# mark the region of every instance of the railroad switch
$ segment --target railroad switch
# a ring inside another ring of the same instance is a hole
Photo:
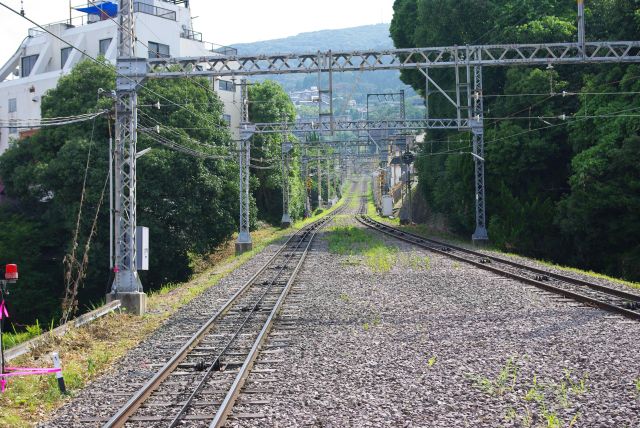
[[[535,280],[540,281],[549,281],[549,277],[546,275],[536,275],[534,278]]]
[[[491,262],[492,261],[488,258],[481,258],[480,261],[480,263],[485,264],[490,264]]]

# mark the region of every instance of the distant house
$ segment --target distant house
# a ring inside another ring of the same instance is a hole
[[[10,125],[20,120],[41,118],[40,108],[42,97],[47,91],[55,87],[59,78],[69,73],[83,58],[83,54],[39,28],[32,28],[11,58],[0,69],[0,122],[10,124],[5,128],[0,128],[0,154],[7,149],[9,140],[25,137],[34,131]],[[135,45],[137,56],[150,58],[165,57],[217,55],[236,53],[233,49],[202,41],[202,34],[193,30],[188,0],[142,0],[133,2],[136,22],[136,36],[141,43]],[[103,56],[115,65],[117,54],[117,33],[118,7],[117,2],[103,1],[94,6],[75,9],[83,14],[70,20],[48,24],[44,28],[93,57]],[[240,117],[240,86],[229,80],[216,79],[211,86],[218,93],[224,104],[225,118],[229,123],[232,131],[237,133]]]

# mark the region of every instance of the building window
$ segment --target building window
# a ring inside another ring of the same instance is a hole
[[[232,124],[231,123],[231,115],[227,114],[223,114],[222,118],[224,122],[228,125]]]
[[[31,73],[32,70],[36,63],[39,56],[40,55],[31,55],[29,56],[23,57],[21,60],[21,76],[24,77],[28,77]]]
[[[13,126],[10,126],[9,129],[9,134],[17,134],[18,132],[18,128]],[[15,125],[15,121],[13,120],[12,119],[9,123],[12,125]]]
[[[235,86],[233,82],[228,81],[224,80],[220,80],[219,83],[219,90],[224,91],[228,91],[235,92]]]
[[[61,68],[64,68],[72,49],[71,47],[61,48]]]
[[[101,55],[105,56],[110,46],[112,39],[113,38],[106,38],[108,39],[103,39],[99,41],[99,55]]]
[[[15,98],[10,98],[8,101],[8,111],[9,113],[13,113],[17,112],[17,99]]]
[[[170,58],[170,49],[169,45],[153,42],[150,41],[148,44],[149,49],[149,53],[148,57],[152,59],[155,58]]]

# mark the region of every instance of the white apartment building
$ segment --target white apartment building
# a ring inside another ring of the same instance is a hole
[[[69,73],[83,58],[83,54],[38,28],[32,28],[15,53],[0,70],[0,122],[10,123],[15,120],[39,119],[42,96],[50,89],[55,87],[59,78]],[[233,49],[211,44],[202,40],[202,34],[193,30],[191,13],[188,0],[134,0],[136,38],[143,43],[136,43],[136,55],[140,57],[180,56],[199,56],[235,53]],[[75,8],[84,15],[66,21],[43,25],[49,31],[93,57],[101,55],[115,65],[117,54],[117,0],[112,2],[94,0],[99,9],[89,3],[86,8]],[[238,138],[241,107],[241,88],[229,79],[214,79],[213,87],[224,103],[224,118],[230,125],[234,138]],[[34,130],[14,127],[0,128],[0,154],[6,150],[11,139],[18,139],[29,134]]]

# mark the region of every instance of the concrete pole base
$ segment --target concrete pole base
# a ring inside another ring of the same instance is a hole
[[[484,247],[488,246],[489,242],[489,239],[488,234],[486,228],[482,227],[477,227],[472,237],[473,244],[479,247]]]
[[[121,307],[125,309],[127,313],[139,316],[146,314],[147,304],[147,295],[142,292],[121,292],[119,293],[110,293],[106,295],[106,302],[109,303],[118,299],[121,303]]]
[[[281,219],[281,227],[284,228],[289,228],[291,225],[292,224],[292,220],[289,214],[283,214],[282,218]]]
[[[252,250],[252,244],[251,242],[247,243],[240,243],[236,242],[235,245],[235,251],[236,255],[240,255],[241,254]]]

